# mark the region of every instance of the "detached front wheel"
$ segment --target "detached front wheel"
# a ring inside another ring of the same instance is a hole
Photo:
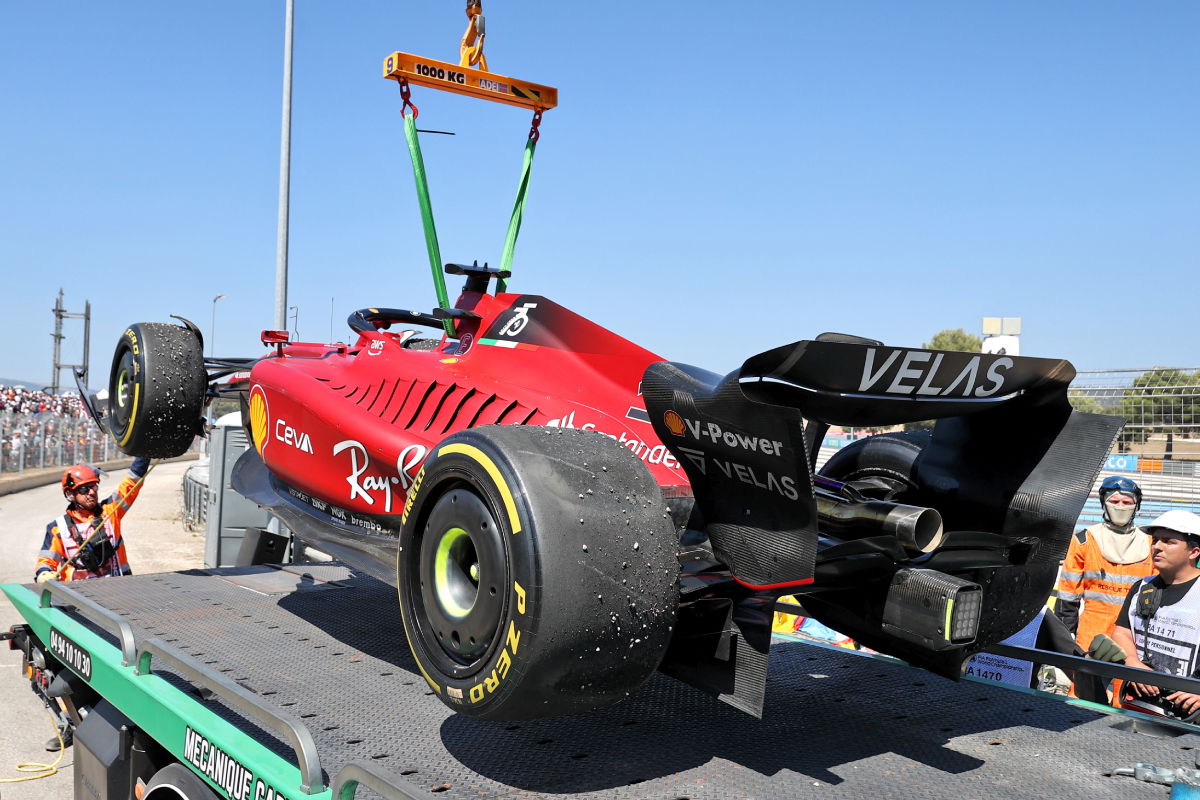
[[[197,434],[204,405],[207,380],[201,344],[196,334],[184,327],[161,323],[138,323],[128,327],[119,339],[110,371],[107,421],[111,432],[122,451],[135,457],[166,458],[177,456],[185,452]]]
[[[397,571],[401,611],[410,646],[425,679],[444,703],[460,713],[487,719],[523,719],[582,712],[619,701],[649,678],[661,661],[671,634],[678,598],[677,538],[655,481],[640,460],[605,436],[589,432],[532,427],[494,426],[459,432],[436,447],[413,485],[401,535]]]

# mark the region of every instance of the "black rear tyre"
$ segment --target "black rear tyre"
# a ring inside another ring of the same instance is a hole
[[[161,323],[138,323],[128,327],[122,335],[114,354],[108,388],[108,425],[121,451],[137,457],[167,458],[179,455],[186,451],[199,431],[207,381],[201,343],[193,332],[183,327]]]
[[[455,711],[482,719],[526,719],[586,711],[621,700],[655,672],[669,642],[678,600],[677,536],[655,482],[643,462],[607,437],[590,432],[536,427],[494,426],[459,432],[434,449],[413,485],[401,535],[396,575],[402,615],[411,650],[433,691]]]
[[[819,474],[846,483],[852,483],[865,494],[875,499],[903,502],[919,489],[915,476],[915,462],[921,452],[929,443],[932,435],[930,431],[901,431],[871,436],[853,443],[839,450],[819,469]]]

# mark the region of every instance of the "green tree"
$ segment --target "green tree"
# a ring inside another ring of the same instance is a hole
[[[967,332],[961,328],[954,329],[944,329],[935,334],[930,341],[923,344],[923,348],[930,349],[966,352],[981,352],[982,346],[982,338]]]
[[[1074,410],[1085,413],[1102,414],[1107,413],[1101,404],[1091,396],[1083,394],[1069,394],[1068,397],[1070,403]]]
[[[208,416],[217,419],[227,414],[240,410],[240,404],[238,400],[233,398],[220,398],[212,401],[207,413]]]
[[[1166,434],[1169,440],[1174,434],[1194,432],[1200,424],[1200,373],[1191,373],[1172,368],[1155,368],[1140,375],[1124,393],[1117,411],[1128,420],[1119,440],[1124,444],[1146,442],[1151,435]]]

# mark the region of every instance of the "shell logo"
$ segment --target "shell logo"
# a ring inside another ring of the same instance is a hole
[[[252,388],[249,400],[249,409],[251,428],[254,444],[261,455],[268,440],[268,428],[269,410],[265,392],[258,384]]]
[[[673,410],[668,410],[664,415],[664,424],[671,433],[677,436],[683,436],[685,429],[685,423],[680,414]]]

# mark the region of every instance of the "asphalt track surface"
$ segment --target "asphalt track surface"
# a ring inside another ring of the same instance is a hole
[[[190,532],[182,524],[182,476],[193,461],[160,463],[152,471],[122,525],[132,569],[139,574],[199,568],[203,566],[204,531]],[[25,762],[53,763],[57,755],[44,750],[45,742],[54,732],[47,713],[19,672],[20,654],[0,644],[0,779],[20,777],[15,765]],[[0,583],[31,583],[35,564],[44,536],[45,526],[66,507],[58,482],[49,485],[0,497]],[[70,800],[73,796],[73,751],[71,747],[58,765],[58,773],[47,778],[18,783],[0,783],[0,800]],[[20,616],[4,596],[0,594],[0,630],[22,621]],[[128,472],[122,471],[106,475],[101,485],[101,493],[110,493]]]

